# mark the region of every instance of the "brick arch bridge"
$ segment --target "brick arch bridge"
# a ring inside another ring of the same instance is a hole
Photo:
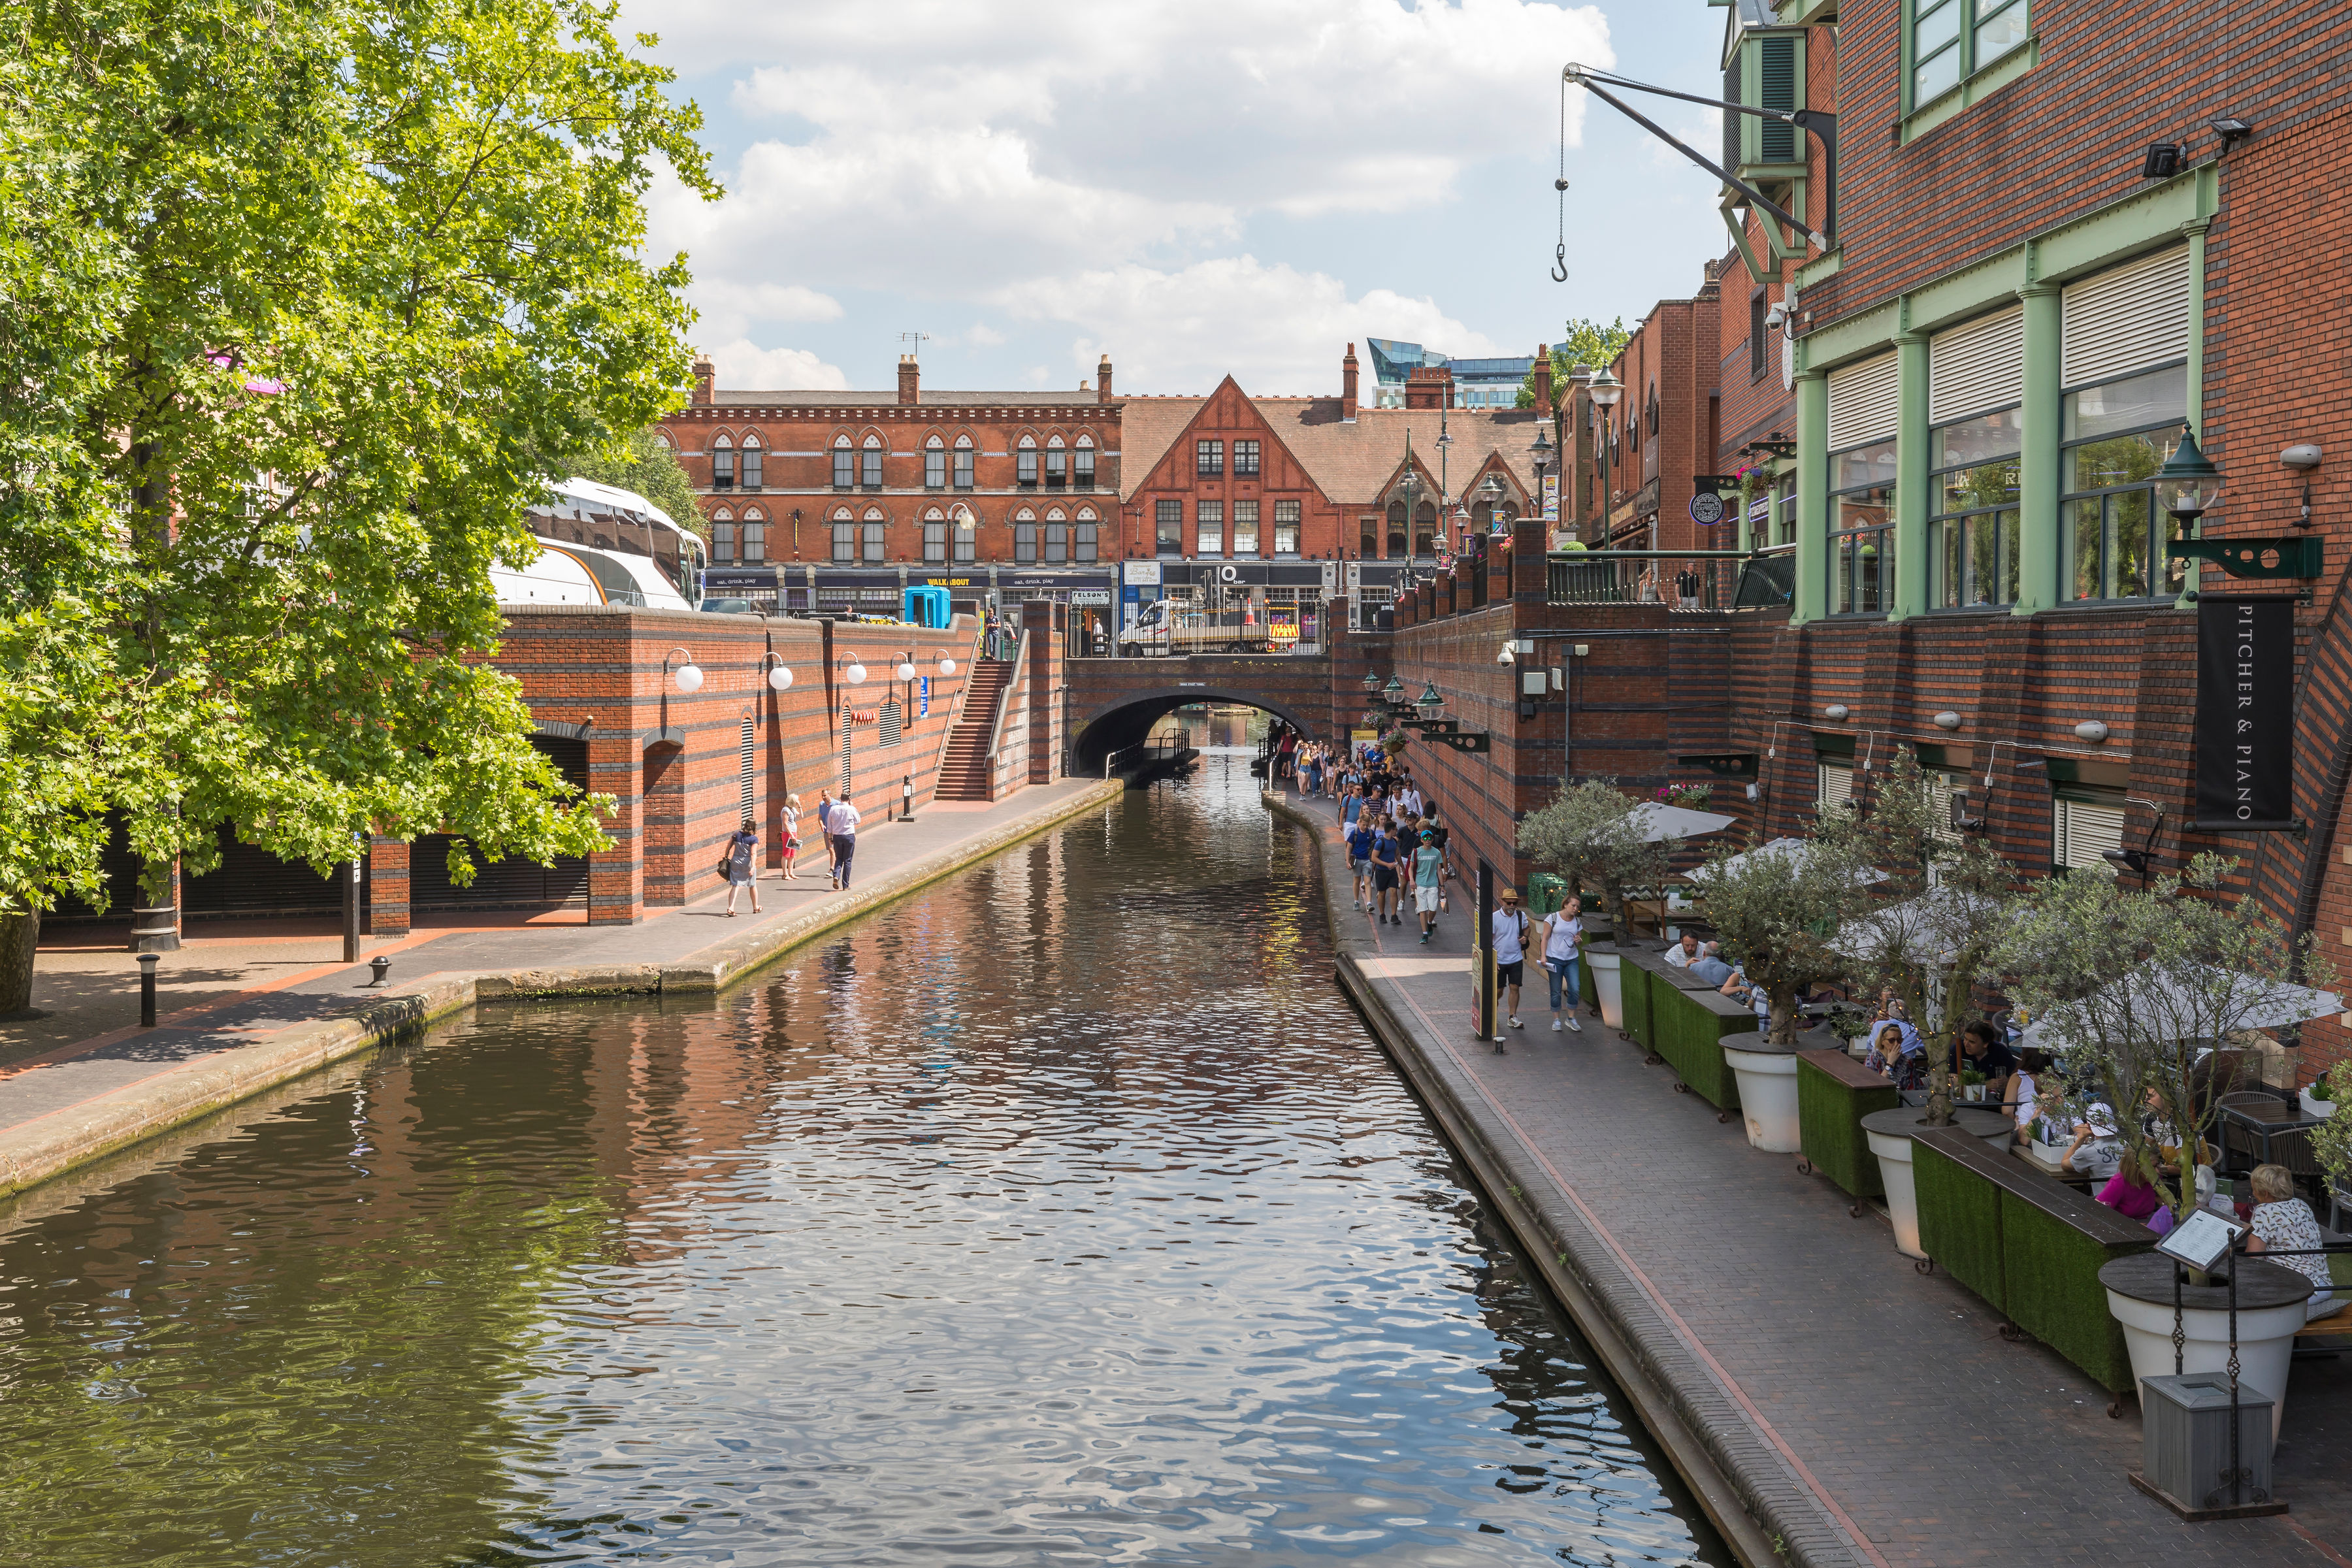
[[[1066,663],[1068,722],[1075,769],[1083,773],[1097,773],[1111,752],[1141,742],[1158,720],[1181,707],[1207,700],[1258,707],[1294,725],[1310,739],[1328,740],[1335,735],[1334,660],[1329,655],[1236,656],[1206,657],[1073,659]]]

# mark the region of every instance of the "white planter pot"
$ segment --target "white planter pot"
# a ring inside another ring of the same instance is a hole
[[[2302,1110],[2306,1116],[2316,1118],[2326,1118],[2333,1116],[2336,1109],[2336,1103],[2316,1099],[2310,1089],[2306,1088],[2300,1091],[2300,1102]]]
[[[2305,1304],[2300,1302],[2237,1313],[2241,1385],[2273,1400],[2273,1446],[2284,1423],[2284,1410],[2294,1339],[2305,1323]],[[2139,1300],[2109,1289],[2105,1292],[2110,1311],[2123,1329],[2135,1380],[2172,1374],[2174,1309],[2169,1305]],[[2225,1310],[2185,1307],[2179,1315],[2185,1334],[2181,1367],[2185,1373],[2227,1373],[2231,1315]]]
[[[1584,962],[1591,967],[1603,1022],[1610,1028],[1622,1030],[1623,1024],[1621,965],[1621,955],[1613,951],[1589,949],[1584,952]]]
[[[1898,1251],[1916,1258],[1926,1258],[1919,1240],[1917,1212],[1913,1173],[1913,1143],[1911,1138],[1864,1131],[1871,1152],[1878,1158],[1886,1202],[1894,1226]]]
[[[1792,1153],[1801,1151],[1798,1100],[1797,1058],[1792,1052],[1737,1050],[1727,1044],[1722,1052],[1734,1071],[1750,1146],[1766,1152]]]

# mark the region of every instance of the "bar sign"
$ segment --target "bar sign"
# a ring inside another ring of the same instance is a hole
[[[2202,831],[2240,832],[2290,829],[2294,825],[2292,793],[2294,604],[2291,595],[2234,596],[2205,594],[2199,598],[2199,650],[2196,721],[2196,828]]]

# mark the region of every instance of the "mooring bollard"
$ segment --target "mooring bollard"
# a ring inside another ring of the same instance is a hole
[[[136,955],[141,967],[141,1027],[155,1028],[157,1015],[157,970],[160,955],[153,952],[142,952]]]

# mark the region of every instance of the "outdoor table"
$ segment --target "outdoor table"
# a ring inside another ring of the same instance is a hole
[[[2323,1124],[2326,1119],[2308,1116],[2298,1103],[2259,1091],[2239,1091],[2222,1096],[2219,1108],[2224,1148],[2242,1147],[2256,1156],[2258,1163],[2278,1163],[2299,1174],[2317,1174],[2318,1167],[2309,1146],[2309,1130]],[[2293,1141],[2274,1156],[2274,1145],[2284,1139]]]

